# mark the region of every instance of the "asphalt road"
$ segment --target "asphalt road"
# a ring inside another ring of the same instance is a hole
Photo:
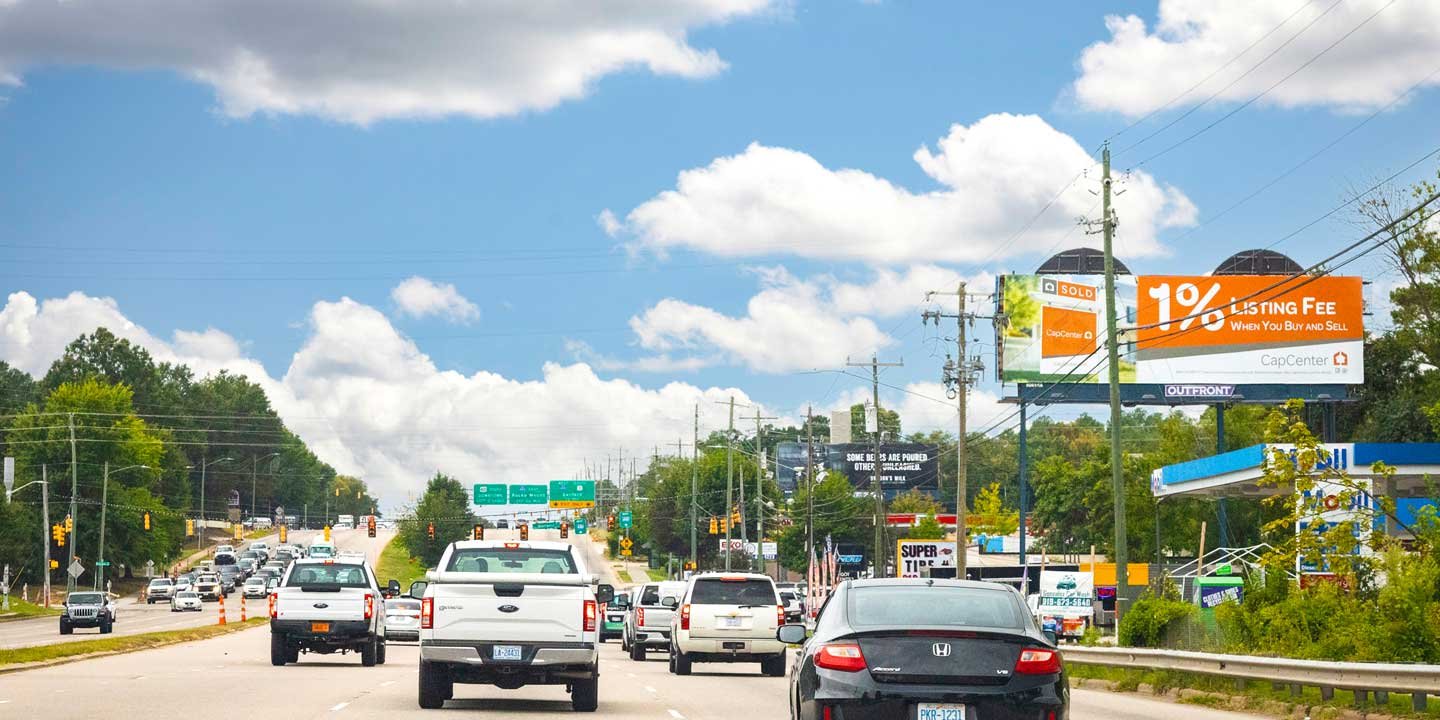
[[[206,602],[202,611],[172,613],[167,603],[147,604],[131,596],[118,599],[117,621],[111,635],[129,635],[210,625],[218,622],[218,603]],[[59,635],[57,616],[0,623],[0,649],[79,641],[101,637],[98,629],[79,628],[70,636]],[[379,531],[373,540],[362,530],[335,530],[331,535],[339,549],[364,551],[372,563],[377,563],[380,552],[393,535],[392,531]],[[238,620],[240,616],[240,593],[236,592],[226,599],[227,619]],[[289,539],[304,546],[319,535],[318,531],[295,531]],[[249,614],[264,613],[266,606],[264,600],[251,600],[246,602]]]
[[[418,648],[412,644],[390,643],[387,665],[364,669],[355,655],[303,656],[299,664],[276,669],[268,663],[268,630],[257,628],[215,639],[5,675],[0,682],[0,718],[51,720],[132,716],[164,716],[208,690],[223,689],[230,707],[242,709],[246,717],[354,719],[446,718],[444,711],[421,711],[416,702]],[[786,679],[761,677],[753,666],[700,665],[689,678],[669,675],[663,652],[640,664],[621,654],[618,643],[608,642],[603,647],[599,718],[646,720],[718,720],[787,718]],[[484,686],[456,685],[456,699],[446,704],[446,711],[465,710],[476,719],[566,715],[572,711],[563,687],[530,687],[509,691]],[[1140,697],[1075,690],[1072,717],[1082,720],[1223,720],[1257,717],[1161,702]]]

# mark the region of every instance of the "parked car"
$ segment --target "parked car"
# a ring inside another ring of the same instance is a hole
[[[625,613],[621,648],[630,654],[631,660],[644,661],[648,649],[668,650],[670,645],[670,626],[679,598],[685,593],[686,583],[681,581],[668,581],[657,583],[650,583],[634,588],[629,595],[629,606]]]
[[[424,709],[440,708],[453,694],[454,683],[477,683],[513,689],[528,685],[563,685],[569,688],[573,710],[592,713],[598,706],[599,651],[598,647],[599,607],[613,600],[613,587],[597,585],[574,546],[558,542],[468,541],[452,542],[444,552],[422,595],[418,704]]]
[[[192,610],[199,611],[203,610],[203,604],[198,593],[191,591],[177,592],[172,598],[170,604],[172,612],[188,611]]]
[[[745,573],[703,573],[691,577],[671,627],[670,672],[689,676],[694,662],[758,662],[763,675],[782,677],[785,673],[786,644],[776,639],[776,631],[784,624],[784,608],[780,603],[772,578],[765,575]]]
[[[923,718],[1069,717],[1069,685],[1058,649],[1042,632],[1018,591],[1002,584],[970,581],[884,578],[841,582],[826,604],[808,641],[805,625],[787,624],[776,633],[777,640],[801,646],[789,675],[792,717],[869,717],[895,715]]]
[[[386,640],[408,640],[418,642],[419,638],[421,605],[421,601],[410,598],[393,598],[385,601],[386,613]]]
[[[385,607],[377,580],[368,564],[321,559],[297,560],[285,574],[270,603],[271,665],[281,666],[298,661],[299,652],[327,654],[353,651],[360,654],[362,665],[369,667],[385,662]]]
[[[114,598],[106,593],[97,591],[69,592],[64,602],[59,622],[60,635],[72,635],[74,628],[98,628],[101,634],[109,634],[116,619],[116,604]]]
[[[175,594],[175,581],[169,577],[153,578],[147,586],[146,595],[146,601],[148,605],[158,601],[167,601]]]

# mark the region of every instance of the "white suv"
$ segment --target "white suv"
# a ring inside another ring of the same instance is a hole
[[[786,673],[785,645],[776,638],[777,629],[784,624],[785,608],[780,602],[773,580],[766,575],[741,573],[704,573],[692,577],[688,582],[678,610],[671,622],[670,673],[689,676],[693,662],[760,662],[762,675],[782,676]]]

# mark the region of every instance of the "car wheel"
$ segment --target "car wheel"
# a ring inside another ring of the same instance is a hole
[[[423,709],[437,709],[442,707],[446,697],[446,686],[449,685],[453,688],[446,670],[437,667],[432,663],[421,662],[419,666],[418,679],[418,704]]]
[[[632,644],[629,651],[630,657],[633,661],[642,662],[646,660],[646,646],[639,644]]]
[[[577,712],[595,712],[598,707],[598,674],[586,680],[578,680],[573,683],[572,698],[572,709]]]
[[[361,656],[362,666],[367,667],[372,667],[376,665],[378,652],[378,640],[372,638],[361,647]]]
[[[692,662],[690,657],[686,654],[682,652],[675,652],[672,656],[674,660],[675,674],[683,676],[687,676],[691,674],[692,670]]]
[[[178,612],[178,608],[177,608],[172,605],[172,606],[170,609],[171,612]]]
[[[628,639],[628,635],[622,631],[621,638],[621,646],[622,652],[630,652],[631,647]]]
[[[289,648],[287,656],[287,662],[292,663],[298,663],[300,652],[299,648]]]
[[[786,673],[786,653],[783,651],[778,655],[766,658],[760,662],[762,675],[773,677],[783,677]]]
[[[99,630],[101,634],[110,634],[113,629],[113,621],[103,621],[99,626]]]
[[[270,653],[272,666],[281,666],[286,665],[289,653],[283,636],[276,634],[272,634]]]
[[[68,635],[73,634],[73,627],[66,623],[62,622],[60,625],[60,634],[64,635]]]
[[[385,664],[386,658],[386,643],[382,640],[378,641],[377,660],[377,664],[381,665]]]

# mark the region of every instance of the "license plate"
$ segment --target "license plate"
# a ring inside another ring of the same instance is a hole
[[[745,650],[745,642],[722,642],[722,648],[726,650]]]
[[[966,720],[966,710],[964,705],[954,704],[942,704],[922,703],[917,706],[917,720]]]
[[[741,628],[741,618],[735,617],[723,617],[718,618],[719,622],[718,628]]]
[[[500,661],[518,661],[522,659],[522,650],[520,646],[498,645],[492,648],[492,659]]]
[[[311,629],[312,633],[328,633],[330,630],[330,623],[326,622],[311,622]]]

